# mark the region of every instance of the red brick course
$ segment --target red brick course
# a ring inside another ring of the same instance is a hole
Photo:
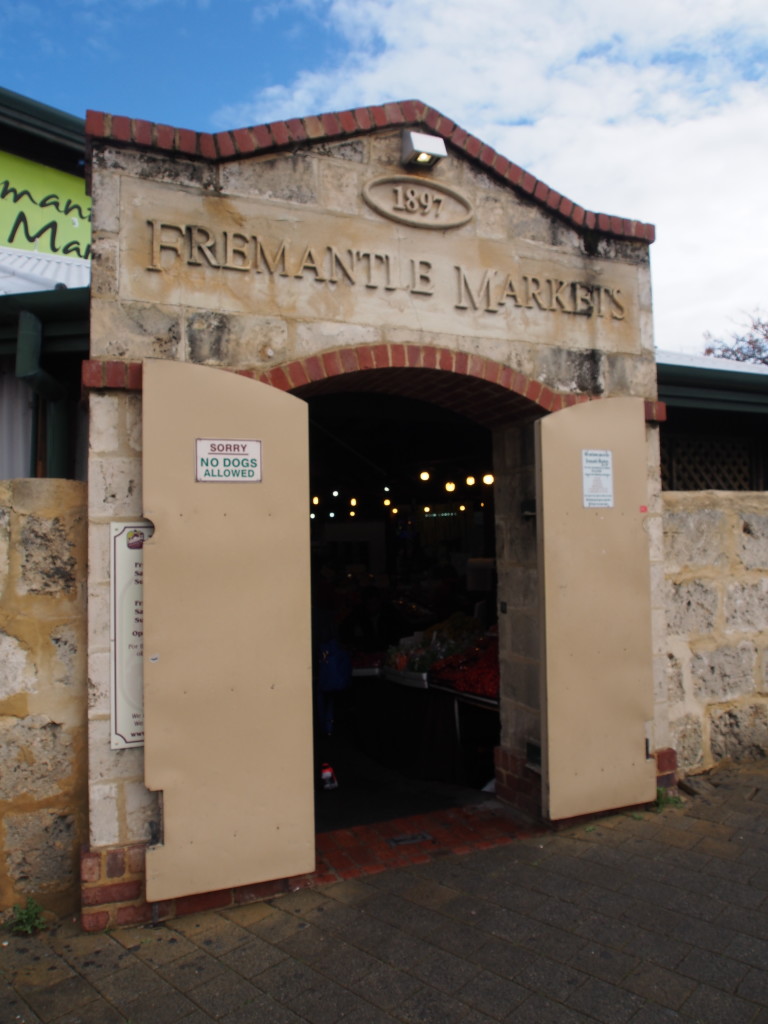
[[[531,832],[530,828],[493,804],[452,808],[366,826],[357,826],[316,836],[317,869],[311,874],[270,881],[149,904],[143,899],[144,844],[98,850],[83,849],[81,857],[82,900],[82,926],[85,931],[100,931],[112,926],[125,926],[170,919],[185,914],[240,905],[274,897],[282,893],[368,875],[394,867],[423,863],[446,853],[460,854],[504,844]],[[541,820],[541,774],[526,764],[525,758],[501,747],[495,750],[496,797],[525,814],[529,821]],[[670,747],[655,752],[660,785],[675,785],[676,752]],[[112,874],[122,865],[125,874],[118,879]]]
[[[664,748],[656,751],[655,756],[659,775],[676,772],[677,768],[676,750],[672,748]]]
[[[235,370],[240,375],[255,379],[284,391],[290,391],[345,374],[405,367],[442,371],[477,379],[522,397],[545,412],[553,412],[585,401],[600,400],[594,396],[583,394],[560,394],[537,381],[530,380],[507,366],[477,354],[456,351],[433,346],[396,343],[351,347],[327,351],[262,371],[252,370]],[[142,390],[142,363],[136,362],[85,360],[82,365],[82,386],[87,389],[115,389]],[[645,419],[650,422],[663,422],[666,418],[666,407],[663,402],[645,401]],[[435,397],[437,384],[433,379],[420,384],[418,397],[428,401]],[[473,418],[473,406],[471,402],[466,408],[456,409]],[[515,410],[510,407],[510,418],[514,418]]]
[[[652,225],[602,213],[588,213],[463,129],[439,112],[418,100],[405,100],[381,105],[315,115],[224,131],[211,135],[97,111],[88,111],[86,115],[86,137],[91,144],[102,140],[117,144],[178,153],[212,162],[250,156],[267,151],[278,151],[308,140],[339,139],[368,133],[376,129],[405,125],[435,133],[464,155],[512,187],[523,191],[577,228],[597,229],[602,233],[649,243],[654,242],[655,230]]]
[[[106,864],[106,876],[110,879],[122,877],[126,872],[126,854],[124,850],[121,849],[117,850],[111,850],[107,853]]]
[[[83,906],[96,906],[133,901],[141,898],[142,886],[141,880],[134,880],[117,883],[84,888],[82,892],[82,900]]]
[[[245,904],[272,898],[283,893],[377,873],[393,867],[422,863],[445,853],[464,853],[509,842],[525,833],[519,822],[497,808],[480,805],[462,807],[385,822],[377,825],[360,826],[317,835],[317,867],[314,873],[148,904],[143,898],[144,845],[98,850],[83,850],[81,858],[82,896],[81,925],[86,932],[166,920],[187,914]],[[125,876],[119,881],[108,881],[107,872],[119,864],[125,865]]]
[[[666,403],[659,401],[645,401],[645,419],[649,422],[665,422],[667,418],[667,410]]]
[[[525,758],[501,747],[496,747],[495,755],[496,797],[515,808],[533,820],[540,820],[542,813],[541,773],[527,766]]]
[[[82,386],[87,389],[114,389],[141,390],[142,384],[142,364],[138,362],[104,361],[100,360],[84,360],[82,364],[81,377]]]

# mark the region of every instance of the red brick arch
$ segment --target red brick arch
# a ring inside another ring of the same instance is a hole
[[[537,416],[588,400],[588,395],[560,394],[498,362],[484,356],[427,345],[392,343],[329,350],[253,375],[257,379],[280,389],[295,392],[303,397],[343,389],[338,385],[415,397],[445,405],[472,418],[490,425],[522,415]],[[445,374],[454,376],[454,382],[446,382]],[[346,382],[337,379],[349,374]],[[403,374],[404,369],[416,372]]]
[[[508,421],[520,416],[535,417],[599,397],[582,394],[558,393],[498,362],[477,354],[456,351],[434,346],[389,343],[329,350],[264,371],[243,370],[236,372],[286,391],[293,391],[302,397],[341,390],[367,390],[403,395],[441,404],[489,426]],[[82,363],[82,384],[85,389],[122,389],[140,391],[142,387],[142,362],[92,359]],[[663,422],[666,418],[665,402],[645,400],[646,421]]]

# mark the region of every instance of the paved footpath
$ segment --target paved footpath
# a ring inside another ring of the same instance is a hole
[[[431,860],[289,894],[266,903],[181,918],[166,925],[87,935],[69,921],[31,939],[2,935],[0,949],[0,1023],[5,1024],[209,1024],[336,1024],[392,1024],[396,1022],[554,1024],[668,1024],[678,1021],[706,1024],[768,1024],[768,762],[714,773],[684,805],[654,812],[615,814],[556,833],[511,840],[483,851],[435,856]]]

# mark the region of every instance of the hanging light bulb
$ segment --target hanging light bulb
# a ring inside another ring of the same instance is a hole
[[[459,511],[463,511],[462,512],[466,510],[466,506],[462,504],[462,505],[459,506]]]
[[[420,472],[419,477],[422,481],[428,481],[430,478],[430,473],[425,470]]]
[[[394,515],[398,513],[398,509],[395,507],[394,507],[391,509],[391,513]]]
[[[425,514],[426,513],[429,513],[431,510],[430,506],[424,506],[423,510]]]
[[[357,504],[357,499],[353,497],[353,498],[350,499],[350,506],[355,507]]]
[[[476,482],[476,480],[474,476],[470,475],[466,477],[466,482],[467,486],[473,486]]]
[[[335,490],[331,492],[333,497],[338,497],[339,495],[339,494],[338,490]]]
[[[351,517],[355,517],[356,513],[354,510],[350,510],[349,514],[350,516]]]
[[[312,500],[312,504],[316,506],[319,505],[320,500],[318,496],[313,496]]]
[[[391,505],[391,501],[388,497],[383,500],[383,506],[388,507]]]
[[[329,518],[333,518],[335,517],[335,513],[334,512],[330,512],[329,514]]]
[[[390,490],[391,489],[387,486],[386,486],[382,489],[385,490],[383,491],[388,493]]]
[[[445,490],[448,492],[453,492],[456,488],[456,484],[451,481],[445,482]]]
[[[310,514],[310,519],[313,520],[316,518],[315,513],[313,512],[311,513]]]
[[[492,473],[488,473],[483,476],[482,481],[485,485],[490,485],[494,483],[494,477]]]

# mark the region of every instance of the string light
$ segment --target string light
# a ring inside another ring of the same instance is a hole
[[[445,490],[448,492],[453,492],[456,488],[456,484],[451,481],[445,482]]]
[[[428,481],[430,478],[430,474],[429,472],[425,470],[420,472],[419,477],[422,481]]]
[[[476,482],[476,480],[474,476],[469,475],[468,477],[467,475],[466,482],[467,486],[473,486]]]
[[[424,506],[423,510],[425,514],[426,513],[429,513],[431,510],[430,506]]]
[[[351,517],[355,517],[356,513],[354,510],[350,510],[349,514],[350,516]]]
[[[490,485],[494,483],[494,477],[492,473],[488,473],[483,476],[482,481],[485,485]]]
[[[357,499],[353,497],[353,498],[350,499],[350,506],[355,507],[357,504]]]
[[[320,500],[318,496],[313,496],[312,500],[312,504],[316,506],[320,504]]]
[[[391,505],[391,501],[388,497],[383,500],[383,506],[388,507]]]
[[[462,505],[459,506],[459,511],[463,511],[462,512],[466,510],[466,506],[462,504]]]
[[[394,506],[391,510],[391,512],[393,515],[398,513],[398,509],[395,507]]]
[[[333,498],[334,497],[338,497],[339,495],[339,494],[338,490],[334,490],[332,493]]]

